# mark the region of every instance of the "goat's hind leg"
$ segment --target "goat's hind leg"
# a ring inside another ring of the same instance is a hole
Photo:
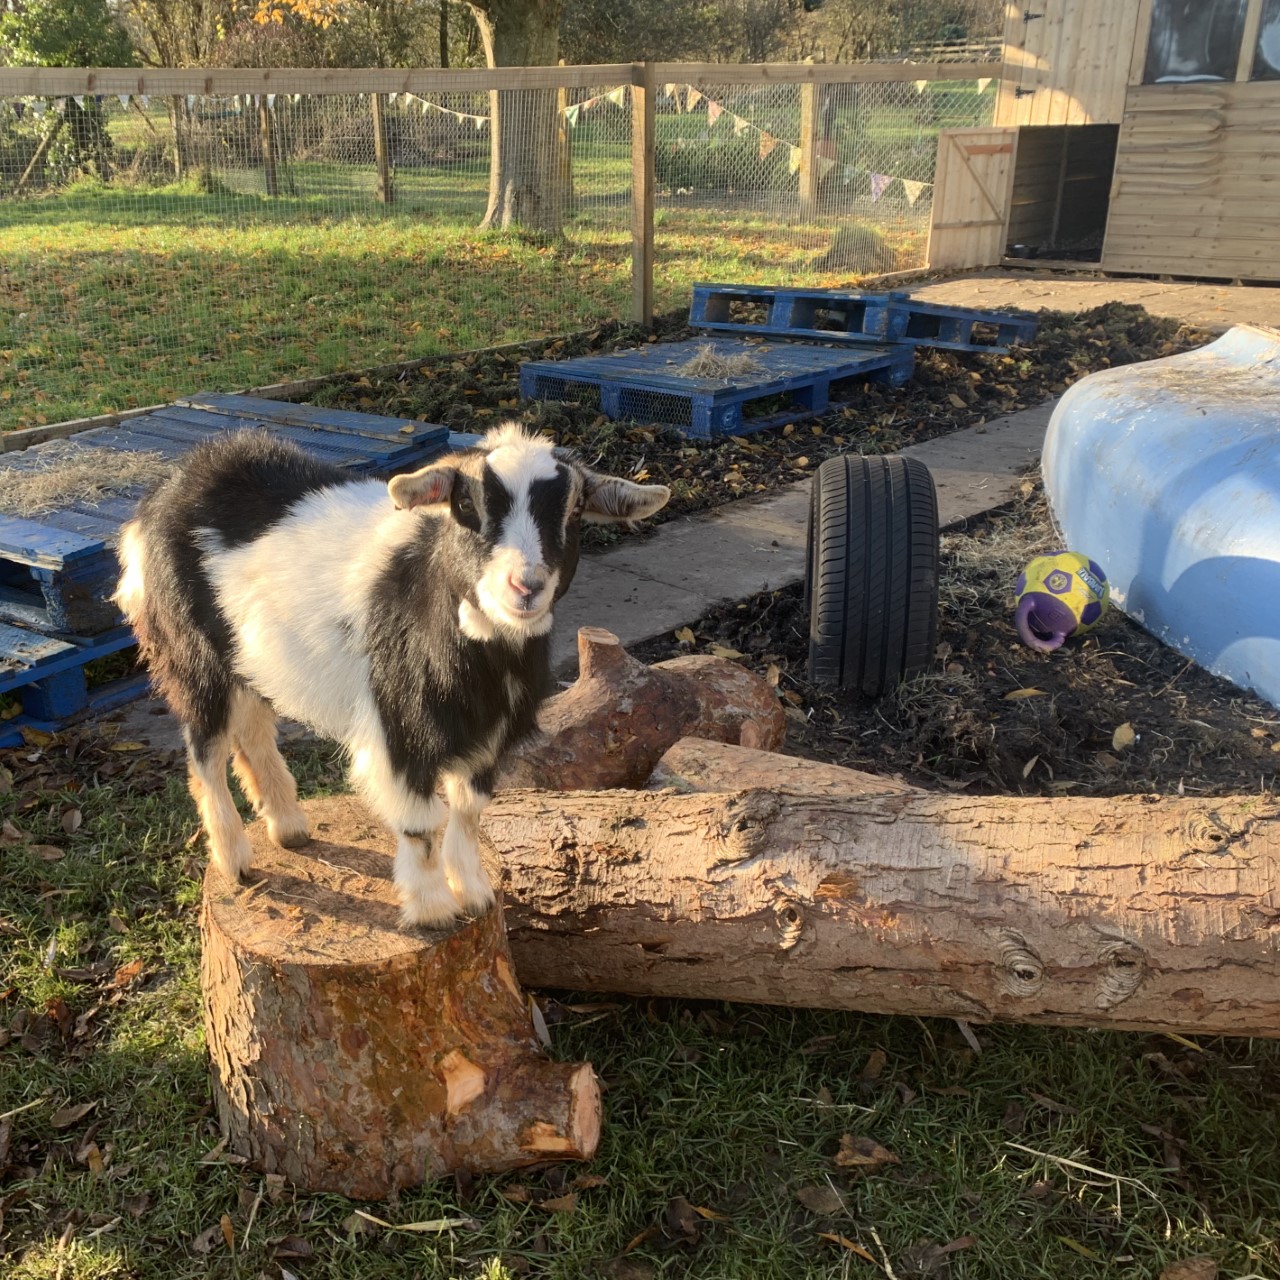
[[[484,914],[495,902],[494,889],[481,861],[478,842],[480,817],[491,798],[492,779],[488,776],[465,777],[452,774],[445,776],[445,787],[449,802],[449,816],[442,847],[444,870],[453,891],[464,909],[474,915]]]
[[[206,835],[211,859],[227,878],[235,883],[251,864],[252,851],[228,784],[227,763],[231,750],[230,733],[204,734],[183,726],[188,754],[188,780]]]
[[[231,731],[235,750],[231,763],[246,796],[266,821],[270,838],[281,847],[296,848],[307,843],[310,837],[306,815],[298,803],[296,782],[279,752],[276,735],[276,717],[272,705],[250,690],[240,689],[233,695]]]

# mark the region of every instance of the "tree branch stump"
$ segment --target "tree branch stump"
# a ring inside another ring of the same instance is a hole
[[[689,655],[648,666],[628,655],[617,636],[603,628],[585,627],[578,631],[579,677],[570,688],[548,700],[538,715],[545,739],[526,748],[511,763],[499,781],[500,788],[533,787],[559,791],[643,786],[664,752],[682,737],[695,737],[773,751],[785,740],[786,718],[773,689],[764,680],[731,661],[707,655]]]
[[[261,821],[249,828],[256,858],[249,887],[233,886],[210,866],[204,884],[202,984],[216,1108],[231,1149],[265,1172],[280,1173],[299,1188],[370,1200],[460,1169],[487,1174],[549,1159],[589,1159],[595,1151],[600,1127],[600,1093],[591,1066],[550,1061],[540,1049],[525,999],[514,979],[501,908],[451,929],[427,933],[402,931],[391,876],[391,839],[352,797],[335,797],[305,803],[315,837],[301,850],[284,850],[272,844]]]
[[[1261,795],[1188,800],[1144,796],[1043,798],[935,794],[848,769],[687,738],[668,751],[652,780],[658,791],[509,792],[497,795],[481,825],[502,856],[512,949],[521,981],[537,986],[960,1018],[1212,1034],[1280,1036],[1280,805]]]

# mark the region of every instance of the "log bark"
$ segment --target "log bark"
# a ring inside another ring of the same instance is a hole
[[[530,985],[962,1018],[1214,1034],[1280,1036],[1280,806],[1260,796],[1205,800],[1141,797],[1049,799],[932,794],[858,772],[721,744],[684,740],[669,751],[653,780],[658,792],[500,793],[483,818],[485,835],[502,854],[511,945],[521,980]]]
[[[249,830],[255,853],[252,886],[233,886],[210,866],[204,885],[202,983],[216,1107],[231,1149],[265,1172],[284,1174],[298,1188],[372,1200],[452,1171],[497,1172],[548,1159],[589,1159],[596,1148],[600,1124],[600,1089],[590,1065],[550,1061],[540,1050],[526,1002],[514,978],[500,908],[448,931],[401,931],[391,878],[391,839],[350,796],[308,802],[314,840],[300,851],[273,846],[261,821]]]
[[[533,787],[554,790],[604,789],[643,786],[666,749],[685,736],[737,743],[772,752],[785,740],[786,719],[776,695],[765,681],[729,660],[696,654],[647,666],[628,655],[617,636],[603,629],[587,627],[578,632],[579,677],[572,687],[547,701],[538,718],[546,739],[524,750],[504,773],[499,787]]]

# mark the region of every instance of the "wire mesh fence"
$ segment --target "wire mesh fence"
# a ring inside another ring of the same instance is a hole
[[[0,430],[31,426],[167,401],[201,390],[242,388],[361,370],[427,356],[566,332],[630,315],[632,294],[632,99],[614,68],[592,84],[580,73],[570,87],[400,92],[37,95],[0,99]],[[660,85],[653,129],[657,309],[686,306],[693,280],[825,284],[923,264],[938,131],[989,121],[995,94],[983,81],[811,85],[715,82]]]

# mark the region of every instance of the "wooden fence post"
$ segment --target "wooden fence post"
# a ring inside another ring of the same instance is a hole
[[[259,99],[259,124],[266,193],[268,197],[277,197],[278,187],[272,113],[265,94],[260,94]]]
[[[648,326],[653,316],[654,257],[654,142],[656,79],[653,62],[633,63],[632,90],[632,189],[631,228],[632,250],[632,320]]]
[[[392,177],[388,154],[388,141],[385,111],[386,95],[379,93],[371,93],[375,158],[378,174],[378,200],[385,204],[391,204],[394,198]]]
[[[800,150],[799,173],[799,208],[802,218],[811,218],[816,214],[819,180],[819,168],[817,164],[818,104],[818,87],[811,81],[800,84],[800,113],[799,132]]]
[[[572,128],[567,116],[569,90],[562,85],[556,91],[557,132],[556,137],[556,150],[558,179],[560,187],[560,198],[563,208],[567,211],[572,211],[574,200],[572,161]],[[561,58],[558,65],[563,67],[566,61]]]
[[[174,141],[174,169],[175,177],[180,180],[184,176],[185,168],[182,133],[182,123],[183,97],[176,95],[171,98]]]

